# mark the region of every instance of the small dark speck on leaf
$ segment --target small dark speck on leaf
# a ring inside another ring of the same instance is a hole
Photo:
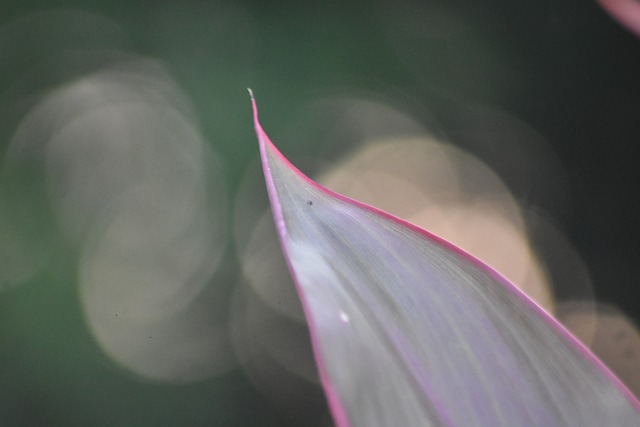
[[[614,339],[617,341],[624,339],[626,336],[626,331],[622,330],[618,330],[614,335]]]
[[[309,201],[306,202],[308,206],[309,205],[313,205],[313,202],[309,200]]]

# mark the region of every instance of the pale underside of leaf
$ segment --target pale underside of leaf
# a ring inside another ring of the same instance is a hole
[[[632,394],[583,346],[533,302],[494,271],[447,242],[395,217],[327,190],[307,178],[283,157],[261,128],[252,99],[266,182],[283,249],[305,310],[320,375],[334,420],[338,426],[541,426],[640,426],[640,406]]]

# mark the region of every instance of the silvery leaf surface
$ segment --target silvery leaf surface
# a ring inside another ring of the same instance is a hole
[[[398,218],[324,188],[300,172],[278,151],[260,126],[253,98],[255,124],[271,206],[283,250],[305,311],[320,376],[336,426],[438,426],[455,427],[574,426],[640,426],[640,403],[605,366],[562,326],[498,273],[448,242]]]

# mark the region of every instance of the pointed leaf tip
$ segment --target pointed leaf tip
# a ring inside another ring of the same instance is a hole
[[[395,217],[331,192],[303,175],[275,148],[260,126],[254,99],[254,116],[268,192],[280,240],[307,317],[321,380],[337,426],[517,426],[640,426],[640,406],[637,400],[591,353],[529,299],[482,264],[451,245]]]

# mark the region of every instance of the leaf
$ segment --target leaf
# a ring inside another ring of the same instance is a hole
[[[600,6],[604,9],[615,19],[626,28],[637,36],[640,36],[640,4],[635,0],[598,0]]]
[[[487,266],[447,242],[398,218],[323,188],[301,173],[275,147],[259,125],[256,106],[252,96],[255,124],[273,214],[287,261],[305,310],[320,376],[336,425],[344,426],[598,426],[640,426],[640,405],[631,393],[579,342],[520,291]]]

